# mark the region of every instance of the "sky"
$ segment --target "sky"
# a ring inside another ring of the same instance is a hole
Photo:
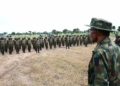
[[[45,31],[50,32],[54,29],[59,31],[63,31],[63,29],[73,30],[74,28],[78,28],[82,31],[89,29],[90,28],[85,26],[87,23],[89,26],[91,19],[91,18],[95,17],[96,18],[102,18],[109,21],[113,23],[114,26],[116,26],[116,30],[120,23],[120,13],[119,9],[120,7],[119,3],[120,1],[118,0],[0,0],[0,33],[5,32],[9,33],[14,32],[25,32],[32,31],[39,32],[43,32]]]

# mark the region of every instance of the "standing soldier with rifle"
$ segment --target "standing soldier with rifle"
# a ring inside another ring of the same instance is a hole
[[[5,43],[5,51],[7,52],[8,45],[7,42],[6,38],[4,39]]]
[[[40,45],[40,41],[37,37],[37,40],[35,42],[35,46],[36,54],[38,52],[39,54]]]
[[[57,41],[57,37],[55,36],[54,35],[53,42],[54,48],[56,48]]]
[[[65,37],[63,35],[61,39],[62,43],[62,46],[64,46],[65,42]]]

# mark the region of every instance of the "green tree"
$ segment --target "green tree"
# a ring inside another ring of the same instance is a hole
[[[73,31],[73,33],[79,33],[80,32],[79,28],[74,28]]]
[[[52,34],[56,34],[57,32],[54,28],[52,31]]]
[[[10,34],[14,35],[17,33],[13,32]]]
[[[120,31],[120,27],[119,25],[117,30]]]
[[[115,29],[115,26],[112,26],[112,29]]]
[[[68,29],[64,29],[63,32],[64,34],[68,33]]]
[[[28,31],[31,37],[31,35],[32,31]]]
[[[8,33],[6,32],[3,33],[4,35]]]

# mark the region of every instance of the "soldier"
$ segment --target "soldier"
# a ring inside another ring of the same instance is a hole
[[[80,39],[78,35],[77,35],[76,39],[77,47],[79,44]]]
[[[73,43],[72,38],[73,40],[72,36],[69,36],[69,46],[71,47]]]
[[[64,46],[65,42],[65,37],[63,35],[61,39],[62,43],[62,46]]]
[[[50,49],[52,49],[53,42],[53,38],[51,37],[48,39],[49,43]]]
[[[9,38],[8,42],[9,54],[12,54],[13,50],[13,47],[14,43],[12,39],[13,38]]]
[[[26,42],[25,38],[22,38],[22,43],[21,41],[22,49],[23,53],[25,53],[26,47]]]
[[[5,50],[7,53],[7,48],[8,46],[6,38],[4,38],[5,44]]]
[[[82,35],[80,35],[80,46],[82,46]]]
[[[44,48],[44,40],[41,36],[41,44],[42,42],[41,47],[42,48]]]
[[[31,46],[32,42],[31,41],[29,37],[27,41],[28,51],[31,52]]]
[[[84,41],[85,46],[87,47],[88,41],[88,36],[87,35],[83,38],[85,38]]]
[[[46,36],[44,40],[46,49],[48,50],[48,40]]]
[[[77,45],[76,44],[76,35],[74,35],[72,40],[73,42],[73,46]]]
[[[5,46],[5,42],[3,37],[1,37],[1,42],[0,40],[1,48],[1,52],[3,56],[4,54]]]
[[[58,46],[61,47],[61,36],[59,36],[58,39]]]
[[[92,42],[95,43],[96,41],[97,45],[96,48],[92,51],[93,53],[92,52],[92,57],[89,63],[88,70],[88,85],[91,86],[120,86],[120,76],[119,78],[120,72],[120,50],[119,46],[118,46],[112,42],[110,38],[109,38],[111,30],[112,31],[113,31],[111,27],[112,27],[112,23],[102,19],[92,18],[91,23],[90,25],[85,25],[90,27],[90,37]]]
[[[69,50],[70,42],[70,37],[67,35],[65,39],[66,46],[66,50],[68,48]]]
[[[32,40],[33,49],[35,50],[35,44],[36,38],[35,36]]]
[[[15,44],[16,53],[19,54],[20,44],[19,38],[16,38],[14,42]]]
[[[39,54],[40,45],[40,41],[37,37],[37,41],[36,39],[35,44],[36,49],[35,47],[36,53],[38,52]]]
[[[54,35],[53,42],[54,48],[56,48],[57,41],[57,37],[55,36]]]

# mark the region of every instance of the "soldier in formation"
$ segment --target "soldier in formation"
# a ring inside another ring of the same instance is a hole
[[[39,51],[43,49],[41,48],[44,48],[45,45],[46,50],[48,50],[48,46],[51,50],[53,46],[55,49],[58,45],[59,49],[60,47],[64,47],[65,45],[66,49],[70,49],[70,47],[75,46],[81,46],[83,45],[87,47],[87,45],[92,43],[90,39],[89,35],[68,35],[64,36],[59,36],[43,37],[35,37],[31,39],[31,38],[26,39],[25,37],[21,39],[20,37],[12,39],[11,37],[7,39],[8,38],[5,38],[1,37],[0,40],[0,50],[3,56],[5,51],[6,53],[9,49],[9,54],[12,54],[13,50],[14,47],[18,55],[21,48],[24,54],[27,48],[29,53],[30,51],[31,53],[31,49],[34,49],[37,53],[41,52]],[[119,43],[118,40],[116,40],[116,43]]]

